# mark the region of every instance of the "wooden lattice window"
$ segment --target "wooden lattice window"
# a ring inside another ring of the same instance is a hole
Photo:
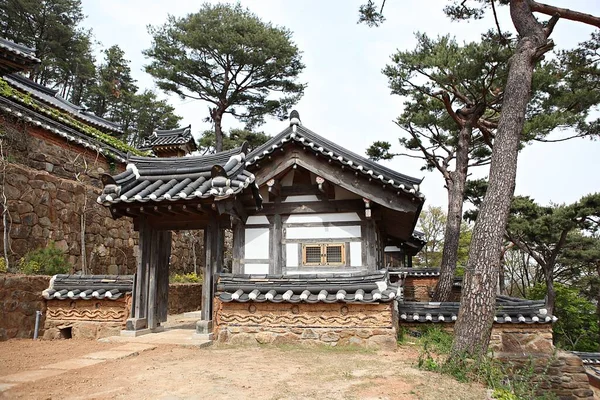
[[[345,244],[341,243],[333,243],[329,244],[307,244],[303,245],[302,260],[302,266],[312,266],[325,265],[336,266],[345,265]]]

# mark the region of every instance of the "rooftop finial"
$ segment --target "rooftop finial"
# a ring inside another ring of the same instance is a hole
[[[299,114],[296,110],[293,110],[290,114],[290,126],[299,125],[301,125]]]

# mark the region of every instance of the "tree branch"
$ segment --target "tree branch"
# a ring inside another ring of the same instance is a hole
[[[571,10],[569,9],[557,7],[546,4],[540,3],[536,1],[532,0],[528,0],[531,11],[553,16],[557,15],[562,18],[574,21],[580,22],[600,28],[600,18],[593,15]]]

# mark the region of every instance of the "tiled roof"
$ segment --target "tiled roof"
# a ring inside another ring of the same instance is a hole
[[[3,38],[0,38],[0,63],[0,76],[3,75],[19,71],[26,69],[30,69],[41,62],[35,55],[35,50],[26,46],[18,44]]]
[[[150,149],[159,146],[165,146],[182,145],[190,143],[195,150],[196,146],[195,141],[191,133],[191,125],[189,126],[171,130],[157,130],[150,136],[146,140],[142,146],[143,149]]]
[[[331,274],[289,275],[241,275],[221,274],[217,284],[217,295],[222,302],[261,302],[316,303],[320,302],[331,303],[337,302],[356,303],[368,303],[389,302],[401,296],[401,289],[389,283],[386,274],[382,272],[369,274]]]
[[[100,141],[71,127],[56,121],[36,111],[17,103],[16,101],[0,96],[0,111],[4,112],[10,115],[23,120],[26,122],[44,129],[59,136],[68,141],[105,155],[110,155],[118,161],[125,162],[127,157],[123,152],[108,144]]]
[[[26,46],[19,44],[13,42],[3,38],[0,38],[0,48],[7,50],[14,54],[19,56],[30,60],[37,63],[41,62],[35,55],[35,49],[30,48]]]
[[[587,366],[590,365],[600,365],[600,353],[596,352],[583,352],[573,351],[572,353],[576,355],[582,360],[583,364]]]
[[[57,91],[38,84],[27,78],[17,74],[13,74],[4,77],[5,81],[11,86],[21,91],[28,93],[33,97],[61,110],[65,111],[73,116],[99,128],[109,130],[116,133],[123,133],[122,128],[117,124],[85,111],[83,107],[77,106],[60,97]]]
[[[296,143],[305,146],[316,153],[329,159],[336,164],[349,168],[365,176],[378,181],[383,185],[389,186],[424,199],[424,195],[419,192],[422,179],[414,178],[394,171],[375,162],[347,150],[341,146],[326,139],[301,125],[292,125],[250,153],[245,164],[249,166],[256,164],[265,157],[289,143]]]
[[[81,299],[85,300],[94,299],[106,299],[115,300],[121,297],[126,293],[132,291],[134,275],[77,275],[59,274],[52,277],[49,287],[42,292],[43,297],[48,300],[55,299],[61,300],[72,299]]]
[[[135,202],[187,200],[212,197],[223,198],[239,193],[245,188],[254,183],[255,178],[253,174],[245,170],[245,155],[247,148],[246,144],[239,148],[211,155],[191,157],[155,158],[147,157],[130,157],[125,172],[114,176],[106,175],[101,176],[105,188],[98,198],[98,203],[106,205],[124,202],[128,203]]]
[[[543,300],[528,300],[513,298],[506,296],[497,296],[496,305],[496,315],[494,318],[494,323],[550,323],[556,321],[556,317],[548,314]],[[412,322],[448,323],[456,321],[458,314],[460,303],[456,302],[401,302],[397,305],[401,321]]]
[[[434,276],[436,277],[440,275],[440,268],[421,268],[415,267],[413,268],[399,268],[390,270],[391,275],[392,274],[404,276]]]

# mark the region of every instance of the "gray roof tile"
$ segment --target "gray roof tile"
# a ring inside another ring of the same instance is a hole
[[[420,198],[425,198],[420,191],[420,185],[423,179],[414,178],[397,172],[364,157],[345,149],[341,146],[326,139],[301,125],[296,125],[287,128],[279,134],[257,148],[249,154],[246,162],[247,166],[255,165],[261,160],[280,148],[285,146],[289,143],[296,143],[305,146],[318,154],[326,157],[341,166],[348,167],[385,185],[389,186],[414,195]]]
[[[153,147],[162,146],[182,145],[190,143],[196,150],[196,144],[191,132],[191,125],[188,126],[171,130],[157,130],[149,137],[145,141],[141,148],[144,149],[152,149]]]
[[[556,317],[548,314],[543,300],[528,300],[503,296],[497,296],[496,305],[496,315],[493,322],[501,324],[506,323],[551,323],[556,321]],[[408,302],[398,301],[398,308],[400,321],[414,322],[448,323],[456,321],[458,314],[460,303],[456,302]]]
[[[130,157],[126,171],[115,176],[103,175],[104,190],[98,198],[98,203],[106,205],[123,202],[128,203],[137,202],[185,200],[210,197],[223,198],[239,193],[245,188],[254,183],[255,177],[245,169],[245,155],[247,148],[246,144],[239,148],[210,155],[187,157],[156,158],[148,157]]]
[[[316,303],[320,302],[329,303],[341,302],[352,303],[370,303],[389,302],[401,296],[401,289],[389,283],[387,275],[383,272],[368,274],[332,274],[288,275],[241,275],[221,274],[217,284],[217,295],[221,301],[228,302],[259,302]]]
[[[59,96],[57,91],[38,84],[27,78],[17,74],[12,74],[4,77],[7,83],[18,90],[28,93],[35,98],[70,114],[73,116],[99,128],[109,130],[116,133],[123,133],[122,128],[117,124],[88,112],[82,107],[73,104]]]
[[[91,299],[102,299],[115,300],[121,297],[126,293],[132,291],[134,275],[77,275],[59,274],[53,276],[50,282],[49,287],[42,292],[43,297],[48,300],[55,299],[59,300],[76,299],[90,300]]]

